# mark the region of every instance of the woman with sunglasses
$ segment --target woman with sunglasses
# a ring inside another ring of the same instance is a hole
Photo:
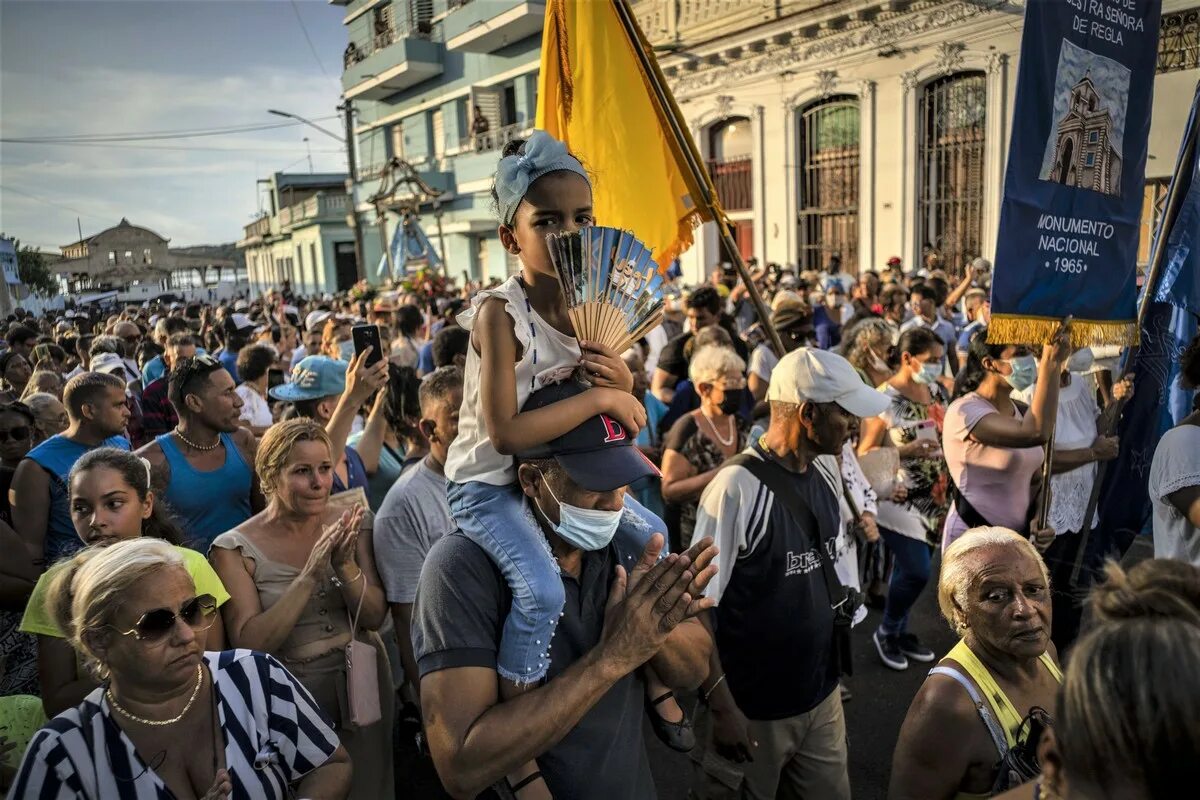
[[[176,547],[192,580],[202,594],[211,595],[218,607],[230,597],[203,555],[179,546],[182,534],[149,487],[148,463],[134,454],[105,446],[89,452],[74,465],[69,478],[71,519],[78,535],[85,545],[107,546],[122,541],[144,537],[160,539]],[[41,576],[29,600],[21,626],[21,631],[37,635],[39,670],[43,701],[48,717],[79,703],[97,684],[93,677],[79,670],[75,653],[46,606],[46,595],[56,570],[52,568]],[[220,649],[225,642],[222,622],[218,614],[207,637],[210,649]]]
[[[214,596],[195,587],[179,549],[159,540],[140,538],[82,551],[56,570],[46,593],[50,615],[91,672],[103,681],[79,705],[62,713],[34,736],[20,767],[11,797],[70,797],[88,800],[135,800],[148,797],[245,798],[345,798],[350,784],[351,763],[329,723],[306,690],[272,656],[248,651],[206,652],[209,630],[219,617]]]

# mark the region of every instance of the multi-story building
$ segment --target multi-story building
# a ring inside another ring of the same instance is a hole
[[[123,217],[118,224],[93,235],[60,247],[61,258],[50,265],[68,293],[118,291],[124,300],[150,299],[165,293],[183,293],[189,296],[224,284],[235,289],[245,290],[245,271],[236,259],[214,254],[221,247],[170,248],[168,239],[147,228],[132,224]]]
[[[878,268],[893,254],[911,268],[930,247],[952,266],[994,251],[1011,124],[1021,37],[1023,0],[632,0],[633,9],[652,44],[735,228],[741,254],[811,268],[838,252],[849,269]],[[542,4],[512,0],[354,0],[346,5],[350,41],[343,86],[358,110],[360,204],[377,189],[371,177],[386,158],[402,156],[440,188],[448,267],[490,277],[512,268],[495,238],[488,191],[499,145],[532,125]],[[1141,259],[1145,261],[1200,71],[1200,4],[1195,0],[1164,0],[1146,179]],[[711,224],[681,260],[686,280],[696,281],[725,257]],[[489,125],[483,137],[470,134],[476,106]],[[1120,169],[1098,149],[1107,169]],[[1080,171],[1071,180],[1090,179]]]
[[[465,271],[474,278],[504,277],[517,266],[499,243],[490,193],[492,178],[503,144],[531,129],[535,115],[537,76],[544,2],[526,0],[330,0],[346,8],[345,22],[350,42],[344,54],[343,95],[354,104],[359,167],[355,194],[364,228],[364,252],[368,272],[373,274],[383,252],[381,242],[390,241],[404,209],[419,205],[423,226],[454,276]],[[386,180],[385,166],[394,158],[410,163],[431,188],[441,192],[435,204],[424,202],[412,186]],[[431,217],[440,215],[440,234]]]
[[[264,194],[269,195],[269,209],[244,228],[244,236],[237,244],[238,249],[244,251],[251,292],[256,293],[281,286],[288,279],[294,291],[303,295],[332,293],[349,289],[357,280],[353,231],[348,222],[350,203],[345,187],[346,174],[275,173],[258,183],[265,185]]]

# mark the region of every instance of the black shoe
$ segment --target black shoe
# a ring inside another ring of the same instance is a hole
[[[898,636],[898,646],[903,655],[912,660],[924,663],[928,663],[934,661],[936,657],[935,653],[921,643],[916,635],[909,633],[905,633]]]
[[[669,748],[678,752],[689,752],[695,747],[696,741],[692,721],[686,711],[680,704],[682,718],[680,722],[672,722],[665,719],[658,713],[657,706],[670,698],[674,697],[673,693],[669,691],[653,700],[646,699],[645,706],[653,729],[657,737]]]
[[[879,630],[875,630],[872,638],[881,661],[890,668],[899,671],[907,670],[909,664],[907,658],[900,648],[898,638],[894,636],[881,634]]]

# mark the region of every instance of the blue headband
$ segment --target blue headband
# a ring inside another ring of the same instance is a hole
[[[535,130],[525,142],[522,153],[501,158],[495,176],[495,188],[501,220],[505,225],[510,225],[520,203],[535,180],[546,174],[556,171],[571,171],[581,176],[590,184],[590,180],[579,161],[569,154],[565,145],[542,130]]]

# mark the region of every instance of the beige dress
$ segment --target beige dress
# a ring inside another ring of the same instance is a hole
[[[292,631],[278,652],[273,653],[312,694],[320,707],[330,718],[339,737],[352,759],[353,769],[352,800],[394,797],[392,738],[394,705],[391,670],[382,640],[376,632],[359,629],[358,638],[376,649],[382,716],[379,722],[361,729],[349,721],[345,648],[351,637],[348,609],[341,591],[326,577],[314,591]],[[301,571],[291,565],[269,560],[239,528],[220,535],[211,546],[240,552],[255,563],[254,579],[264,611],[278,601]]]

